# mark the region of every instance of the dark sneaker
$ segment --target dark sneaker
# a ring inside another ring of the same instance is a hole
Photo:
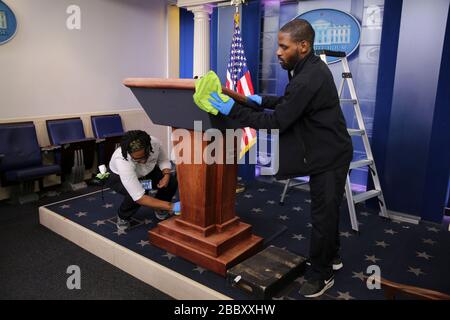
[[[167,211],[159,210],[155,210],[154,212],[157,219],[162,221],[163,220],[167,219],[169,217],[169,213]]]
[[[123,231],[127,230],[130,226],[130,222],[127,220],[122,219],[119,217],[117,217],[117,223],[116,221],[117,228]]]
[[[337,271],[343,268],[343,264],[341,258],[339,257],[335,257],[332,262],[332,265],[333,271]],[[311,266],[311,262],[308,258],[306,261],[306,264],[309,266]]]
[[[302,285],[299,291],[300,294],[307,298],[312,298],[321,296],[323,293],[334,285],[334,276],[331,276],[329,279],[325,280],[309,280]]]

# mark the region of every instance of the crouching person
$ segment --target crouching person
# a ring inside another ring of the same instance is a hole
[[[117,224],[118,228],[124,230],[129,227],[131,218],[138,210],[142,206],[146,206],[154,209],[156,218],[160,220],[164,220],[174,213],[176,215],[180,214],[180,202],[172,203],[172,200],[177,190],[178,184],[175,176],[171,174],[171,164],[159,141],[155,138],[150,136],[145,132],[140,130],[127,131],[121,141],[120,147],[115,150],[109,163],[109,167],[111,174],[106,185],[115,191],[124,196],[124,198],[118,210],[118,215]],[[155,197],[148,195],[148,181],[151,181],[152,188],[157,190]]]

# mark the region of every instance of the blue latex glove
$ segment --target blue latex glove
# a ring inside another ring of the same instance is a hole
[[[225,115],[229,115],[230,112],[233,106],[235,101],[231,98],[230,97],[228,101],[224,102],[216,92],[212,92],[209,99],[208,100],[212,105],[215,108],[222,114]]]
[[[174,215],[180,215],[181,213],[180,202],[175,202],[173,205],[173,211]]]
[[[248,98],[248,99],[254,102],[260,106],[261,106],[262,102],[262,97],[258,95],[251,95],[246,97]]]

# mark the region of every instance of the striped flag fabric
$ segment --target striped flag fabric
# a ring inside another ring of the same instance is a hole
[[[236,12],[234,22],[234,32],[231,45],[230,54],[230,59],[227,67],[226,78],[226,87],[241,94],[247,95],[254,95],[254,90],[251,79],[250,72],[247,67],[246,60],[239,23],[239,13]],[[256,130],[248,127],[244,128],[240,145],[240,151],[239,158],[242,158],[245,154],[257,141]]]

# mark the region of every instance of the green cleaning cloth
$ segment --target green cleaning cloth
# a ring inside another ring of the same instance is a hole
[[[209,71],[208,73],[195,82],[195,92],[193,96],[194,101],[199,108],[214,115],[218,115],[218,110],[212,106],[208,99],[210,99],[210,94],[213,92],[217,92],[221,99],[225,102],[229,100],[229,96],[222,94],[222,86],[220,80],[214,71]]]

